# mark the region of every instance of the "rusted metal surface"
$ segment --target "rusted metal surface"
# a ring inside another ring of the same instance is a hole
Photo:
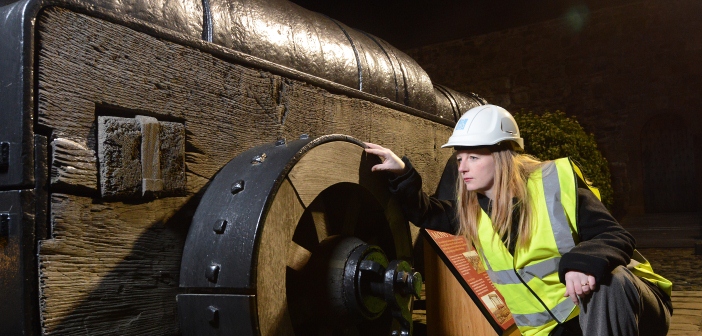
[[[241,1],[211,0],[213,19],[213,42],[243,52],[363,91],[372,93],[399,103],[432,113],[435,109],[435,100],[429,76],[413,59],[378,38],[356,30],[321,14],[310,11],[286,0],[245,0]]]
[[[128,17],[150,23],[198,39],[203,37],[203,19],[204,17],[202,0],[66,0],[62,1],[31,1],[36,3],[40,3],[48,5],[56,5],[80,8],[88,10],[109,13],[113,16],[118,17]]]
[[[434,84],[434,90],[436,95],[437,107],[437,115],[442,118],[456,122],[457,122],[462,114],[471,108],[482,105],[487,104],[486,100],[473,93],[462,93],[451,89],[442,85]]]

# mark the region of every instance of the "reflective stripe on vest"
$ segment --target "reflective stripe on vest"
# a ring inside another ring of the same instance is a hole
[[[542,169],[542,180],[548,213],[556,243],[559,253],[562,255],[569,251],[575,246],[575,242],[571,233],[566,216],[565,211],[562,205],[560,183],[558,170],[554,162],[547,162]],[[555,270],[557,271],[557,263]]]
[[[522,280],[519,279],[516,275],[515,271],[513,270],[494,271],[487,265],[487,271],[492,281],[498,284],[522,284],[523,281],[528,283],[533,277],[542,278],[558,270],[558,266],[561,258],[557,257],[540,262],[528,265],[521,269],[516,270]]]
[[[542,311],[542,312],[531,314],[523,314],[513,315],[515,321],[518,326],[537,327],[541,326],[550,322],[554,321],[551,315],[548,311]],[[574,306],[573,302],[569,299],[563,301],[550,310],[555,314],[563,315],[564,314],[570,314]]]

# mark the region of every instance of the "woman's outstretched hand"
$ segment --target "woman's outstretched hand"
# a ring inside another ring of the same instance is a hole
[[[375,144],[371,143],[364,143],[369,147],[364,150],[368,153],[376,155],[380,158],[381,164],[374,165],[371,170],[375,172],[376,171],[388,171],[398,175],[405,173],[405,165],[403,161],[395,154],[391,150]]]
[[[577,305],[579,300],[577,299],[580,297],[586,297],[590,295],[594,291],[596,287],[596,282],[595,277],[578,271],[569,271],[565,274],[564,278],[566,286],[566,292],[563,297],[568,297]]]

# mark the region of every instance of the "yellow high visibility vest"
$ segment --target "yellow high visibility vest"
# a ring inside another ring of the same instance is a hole
[[[516,248],[513,257],[496,232],[488,215],[482,210],[478,225],[478,238],[481,244],[480,253],[489,276],[497,289],[502,293],[518,327],[523,335],[546,335],[559,324],[571,319],[579,314],[579,309],[568,297],[564,297],[566,287],[559,281],[558,266],[562,255],[571,250],[579,241],[577,229],[577,195],[578,179],[584,182],[580,169],[567,158],[547,162],[530,176],[527,185],[533,208],[532,219],[532,238],[528,247]],[[672,284],[664,278],[654,273],[649,264],[636,250],[631,264],[633,273],[656,284],[670,295]],[[593,193],[599,198],[599,190],[592,188]]]

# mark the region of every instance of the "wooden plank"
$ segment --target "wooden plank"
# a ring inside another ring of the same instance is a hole
[[[73,188],[84,188],[93,193],[97,191],[97,162],[95,152],[88,148],[87,144],[64,138],[56,138],[51,143],[52,156],[51,169],[51,186],[57,190],[69,190]]]
[[[53,193],[51,200],[51,219],[54,235],[53,239],[40,241],[39,251],[42,324],[44,334],[86,334],[86,330],[108,334],[170,334],[178,330],[174,320],[175,312],[175,296],[178,292],[178,278],[182,249],[191,215],[197,203],[181,198],[167,198],[141,204],[107,203],[95,203],[92,198]]]
[[[291,243],[297,224],[305,209],[290,182],[286,179],[281,186],[273,201],[263,228],[258,258],[257,279],[257,293],[259,325],[262,336],[293,335],[292,325],[287,307],[286,282],[286,265],[293,260],[301,261],[298,257],[289,253],[298,252]]]
[[[151,194],[155,194],[163,190],[163,180],[161,177],[161,148],[159,136],[161,131],[159,123],[157,119],[152,117],[138,115],[135,119],[139,124],[141,131],[141,168],[142,182],[141,187],[142,195]]]

